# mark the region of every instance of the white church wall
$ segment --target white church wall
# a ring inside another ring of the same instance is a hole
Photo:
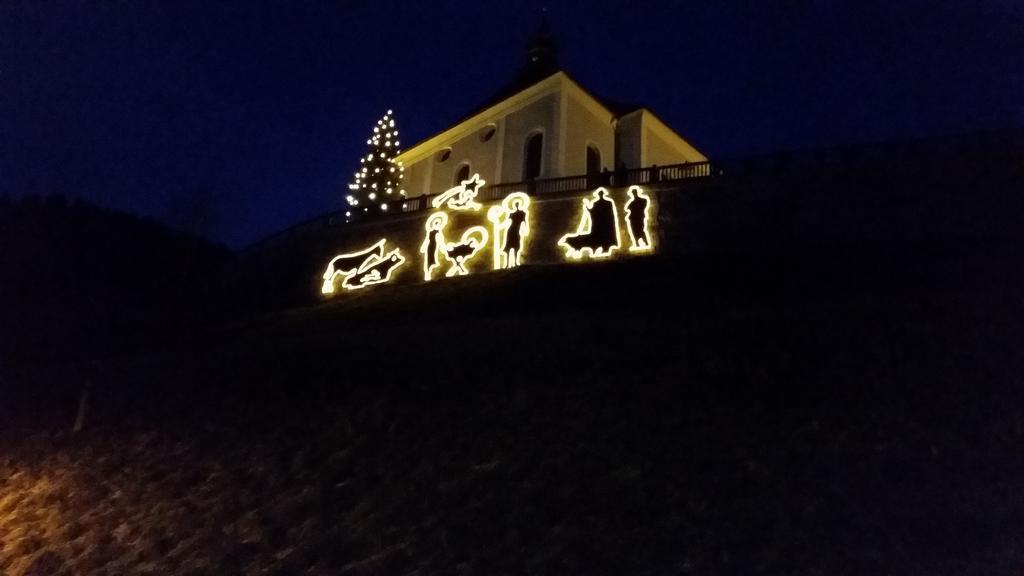
[[[553,92],[523,107],[509,113],[505,118],[505,130],[502,163],[502,173],[501,182],[522,182],[525,156],[525,147],[528,136],[538,131],[544,134],[541,178],[549,178],[557,174],[558,117],[560,102],[559,92]]]
[[[592,105],[588,106],[574,90],[568,90],[567,117],[565,125],[564,140],[565,150],[563,176],[586,174],[586,151],[588,143],[596,146],[600,153],[602,168],[613,169],[615,131],[612,123],[613,118],[610,113]]]
[[[445,148],[451,150],[446,161],[439,161],[437,151],[428,161],[433,162],[428,188],[430,194],[436,194],[444,191],[456,185],[455,176],[462,165],[469,164],[469,176],[478,172],[482,178],[490,183],[495,182],[498,144],[496,136],[486,141],[482,141],[481,137],[485,131],[492,127],[496,128],[492,122],[477,122],[473,130],[469,130],[466,134]]]
[[[619,118],[616,131],[617,152],[616,167],[621,163],[628,169],[640,168],[643,162],[642,151],[642,136],[643,132],[642,117],[642,109]]]
[[[662,166],[687,162],[689,160],[680,151],[671,145],[648,127],[645,127],[646,149],[646,160],[645,164],[648,166]]]
[[[660,166],[690,162],[701,162],[708,159],[669,128],[659,119],[647,110],[643,110],[642,116],[643,134],[643,153],[642,157],[644,166],[656,165]]]
[[[430,158],[405,166],[404,178],[402,186],[406,190],[407,198],[413,198],[424,194],[429,188],[430,168],[429,164]]]
[[[595,145],[600,152],[602,168],[613,170],[621,163],[628,169],[650,166],[702,161],[707,159],[647,110],[641,109],[614,120],[611,112],[595,100],[564,73],[558,73],[516,94],[473,117],[419,144],[399,157],[405,164],[404,186],[410,199],[425,194],[438,194],[456,185],[455,176],[462,165],[469,164],[469,175],[477,173],[490,184],[524,181],[525,144],[532,134],[541,133],[544,137],[540,179],[586,174],[586,152],[588,144]],[[481,136],[492,128],[495,134],[487,140]]]

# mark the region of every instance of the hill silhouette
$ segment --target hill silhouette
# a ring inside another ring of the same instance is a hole
[[[199,238],[176,232],[159,223],[57,196],[43,198],[27,196],[19,200],[0,200],[0,314],[7,329],[0,336],[0,355],[9,359],[32,361],[75,360],[136,350],[149,346],[205,314],[210,278],[226,260],[228,252]]]
[[[84,382],[100,367],[120,357],[151,353],[188,339],[218,311],[221,291],[219,273],[230,258],[227,251],[202,239],[175,231],[154,221],[108,210],[80,200],[71,201],[59,196],[44,197],[28,196],[20,199],[0,198],[0,327],[0,407],[0,419],[29,418],[68,409],[66,398],[76,398]]]

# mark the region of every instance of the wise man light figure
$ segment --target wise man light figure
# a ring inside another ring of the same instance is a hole
[[[530,199],[526,194],[521,192],[517,192],[509,195],[504,199],[500,207],[494,206],[488,211],[488,217],[493,223],[495,237],[501,240],[494,243],[495,258],[494,269],[509,269],[521,265],[523,252],[526,238],[529,234],[528,212]]]
[[[625,206],[627,226],[631,240],[630,251],[636,252],[650,250],[651,246],[647,229],[648,223],[648,209],[650,205],[650,199],[644,191],[638,186],[631,186],[628,191],[628,199]]]
[[[426,235],[419,251],[424,255],[424,281],[430,281],[433,269],[440,266],[439,252],[446,244],[444,234],[444,230],[448,222],[448,217],[446,213],[442,212],[438,212],[430,215],[426,222],[425,227]]]
[[[618,219],[615,203],[609,196],[606,188],[599,188],[594,191],[590,200],[583,198],[582,203],[582,213],[576,231],[565,235],[557,243],[566,250],[566,256],[573,259],[581,259],[589,253],[590,258],[607,258],[620,246]]]

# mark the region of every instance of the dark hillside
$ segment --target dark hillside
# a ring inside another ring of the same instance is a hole
[[[1018,380],[1024,369],[1021,285],[1014,248],[930,246],[821,246],[798,253],[716,253],[471,277],[427,287],[387,287],[320,307],[300,309],[217,330],[177,351],[109,364],[99,376],[89,430],[75,437],[54,433],[52,427],[3,428],[0,467],[0,570],[19,576],[31,567],[62,566],[70,573],[248,574],[1015,574],[1022,564],[1024,410]]]
[[[66,407],[68,396],[75,398],[85,379],[113,359],[166,348],[189,338],[218,313],[221,290],[217,276],[230,254],[200,238],[177,232],[155,222],[60,197],[41,198],[28,196],[20,200],[0,199],[0,409],[0,420],[48,408],[54,400]],[[50,374],[45,386],[17,374]]]
[[[313,306],[317,262],[310,247],[331,237],[288,235],[273,249],[230,258],[206,244],[130,218],[58,202],[6,205],[0,211],[4,246],[0,383],[0,575],[49,574],[922,574],[1018,574],[1024,563],[1024,393],[1024,313],[1020,131],[954,140],[770,157],[720,164],[725,172],[667,194],[659,212],[665,250],[656,258],[574,266],[537,266],[422,285],[384,286]],[[94,381],[84,432],[68,433],[85,380]]]

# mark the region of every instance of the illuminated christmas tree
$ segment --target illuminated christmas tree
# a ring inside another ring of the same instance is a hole
[[[360,159],[360,168],[356,171],[354,182],[349,185],[349,191],[346,197],[346,221],[379,217],[400,206],[400,202],[406,195],[401,186],[404,169],[401,163],[395,159],[399,153],[398,130],[390,109],[389,110],[376,124],[370,137],[367,141],[368,153]]]

